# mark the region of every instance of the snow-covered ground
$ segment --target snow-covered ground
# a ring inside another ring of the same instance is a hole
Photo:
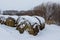
[[[17,28],[8,27],[10,26],[2,25],[0,23],[0,40],[60,40],[60,26],[54,25],[55,24],[50,25],[46,24],[45,29],[39,32],[37,36],[33,36],[27,33],[26,31],[22,34],[21,34],[16,30],[15,29]]]

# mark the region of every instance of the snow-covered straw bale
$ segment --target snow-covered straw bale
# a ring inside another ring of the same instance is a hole
[[[32,16],[38,19],[36,20],[39,20],[40,25],[39,29],[40,27],[40,30],[43,30],[45,27],[45,19],[43,17],[37,16]]]
[[[1,16],[0,17],[0,23],[3,24],[5,23],[5,17]]]
[[[0,15],[0,22],[1,24],[5,24],[6,18],[8,18],[9,15]]]
[[[0,15],[0,20],[1,20],[5,22],[4,24],[7,25],[7,24],[11,26],[12,24],[15,24],[18,23],[16,22],[18,18],[18,16],[15,15]],[[14,25],[13,26],[14,26]],[[15,26],[16,26],[16,25]]]
[[[8,15],[0,15],[1,20],[6,21],[6,19],[10,16]]]
[[[8,16],[8,18],[6,20],[6,25],[15,27],[17,23],[18,16],[13,15],[11,16],[12,15]]]
[[[23,33],[28,27],[29,25],[30,27],[30,22],[29,24],[28,20],[25,19],[20,17],[20,15],[18,19],[17,20],[17,24],[18,22],[17,27],[16,29],[19,30],[20,33]]]

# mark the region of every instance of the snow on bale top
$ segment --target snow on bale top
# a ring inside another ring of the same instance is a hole
[[[18,25],[25,21],[27,21],[22,19],[24,18],[19,18],[17,21]]]
[[[0,18],[2,16],[6,18],[10,17],[8,16],[10,15],[0,15]]]
[[[32,17],[37,17],[41,22],[42,24],[45,23],[45,19],[43,17],[39,16],[34,16]]]
[[[5,17],[5,18],[2,18],[2,20],[6,20],[8,17],[11,17],[14,18],[14,20],[16,20],[17,22],[18,22],[19,25],[20,23],[28,20],[31,23],[32,26],[34,23],[36,23],[40,25],[40,23],[39,20],[41,21],[42,24],[45,23],[45,21],[43,17],[40,17],[40,16],[28,16],[28,15],[24,15],[24,16],[16,16],[16,15],[0,15],[0,17]],[[38,19],[34,18],[37,17]],[[17,21],[18,18],[20,19]],[[26,20],[23,20],[23,18]],[[39,20],[38,20],[39,19]]]
[[[14,20],[17,20],[18,18],[18,16],[14,15],[12,15],[8,16],[14,18]]]
[[[32,26],[35,22],[36,23],[40,25],[39,21],[35,18],[34,17],[25,15],[26,16],[20,16],[20,20],[22,20],[22,18],[24,18],[30,22]]]
[[[0,15],[0,17],[4,17],[6,18],[2,20],[5,20],[9,17],[15,18],[13,19],[16,20],[18,19],[18,16],[14,15]]]

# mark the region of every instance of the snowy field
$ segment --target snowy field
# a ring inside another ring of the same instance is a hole
[[[45,29],[39,32],[37,36],[33,36],[27,33],[26,31],[22,34],[21,34],[16,30],[15,29],[17,28],[8,27],[10,26],[2,25],[0,23],[0,40],[60,40],[60,26],[54,25],[55,24],[50,25],[46,24]]]

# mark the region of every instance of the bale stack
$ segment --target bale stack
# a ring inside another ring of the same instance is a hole
[[[20,33],[22,33],[26,30],[27,30],[29,34],[33,35],[37,35],[39,32],[39,30],[43,30],[45,27],[45,22],[44,18],[43,18],[39,16],[19,16],[18,21],[17,19],[18,23],[17,26],[18,24],[17,29],[17,31],[18,29]],[[24,31],[24,29],[25,29],[25,30]]]
[[[22,16],[10,15],[4,15],[0,16],[0,23],[3,24],[4,24],[11,27],[16,27],[16,31],[17,29],[21,34],[25,32],[23,31],[26,31],[30,34],[36,36],[39,32],[39,30],[43,30],[45,27],[45,21],[43,17],[37,16],[30,16],[26,15]]]

